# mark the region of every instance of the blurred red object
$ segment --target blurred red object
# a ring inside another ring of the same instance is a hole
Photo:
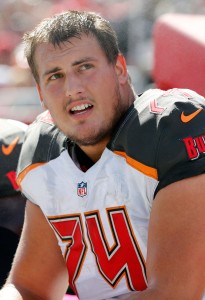
[[[153,71],[152,75],[157,87],[166,90],[172,88],[187,88],[192,89],[204,96],[205,96],[205,78],[204,74],[205,66],[205,36],[204,32],[205,24],[205,15],[170,14],[164,14],[156,22],[153,28],[154,59],[153,66]]]
[[[4,30],[0,31],[0,64],[6,64],[8,65],[12,62],[10,61],[12,52],[18,44],[20,42],[20,38],[18,35],[11,31],[2,31]]]

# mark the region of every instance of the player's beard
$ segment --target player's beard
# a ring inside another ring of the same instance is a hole
[[[95,145],[104,140],[104,139],[108,139],[111,135],[115,127],[115,126],[121,117],[125,112],[128,109],[127,102],[123,100],[119,90],[118,86],[116,86],[113,97],[115,98],[115,100],[112,107],[113,115],[112,113],[112,117],[109,121],[107,119],[102,122],[100,127],[94,128],[94,125],[91,130],[90,128],[90,132],[89,136],[77,137],[79,136],[75,135],[69,134],[69,139],[71,140],[80,146],[88,146]]]

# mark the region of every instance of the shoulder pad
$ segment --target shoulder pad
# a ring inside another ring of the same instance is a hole
[[[52,120],[49,113],[47,111],[42,114],[38,116],[34,122],[29,126],[26,134],[24,143],[22,147],[17,170],[17,176],[30,166],[45,163],[59,156],[61,152],[67,148],[66,143],[67,139],[65,135],[56,127]]]

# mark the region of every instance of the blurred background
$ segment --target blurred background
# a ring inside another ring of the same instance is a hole
[[[127,60],[131,77],[137,93],[141,93],[147,89],[155,85],[152,75],[153,63],[153,27],[156,21],[161,16],[168,13],[176,13],[200,15],[205,15],[205,0],[49,0],[1,0],[0,3],[0,117],[16,119],[29,124],[35,119],[36,115],[42,111],[34,82],[24,58],[21,41],[23,33],[31,29],[43,18],[67,9],[72,9],[89,10],[98,12],[110,21],[117,33],[121,50]]]

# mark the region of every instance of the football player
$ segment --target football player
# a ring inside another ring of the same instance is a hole
[[[97,14],[88,12],[68,11],[44,20],[32,31],[25,34],[24,39],[27,59],[37,84],[41,101],[47,110],[28,129],[18,168],[18,181],[24,194],[28,199],[23,232],[10,274],[1,294],[0,300],[35,299],[61,300],[68,283],[79,299],[86,300],[117,299],[199,300],[203,298],[205,283],[205,173],[205,99],[193,91],[185,89],[164,91],[157,89],[147,90],[141,96],[137,96],[130,81],[125,59],[118,47],[116,35],[108,22]]]
[[[23,224],[25,204],[25,197],[20,192],[19,187],[16,182],[16,170],[19,156],[27,126],[21,122],[8,119],[0,119],[0,286],[3,286],[10,270],[12,262],[19,240]]]

